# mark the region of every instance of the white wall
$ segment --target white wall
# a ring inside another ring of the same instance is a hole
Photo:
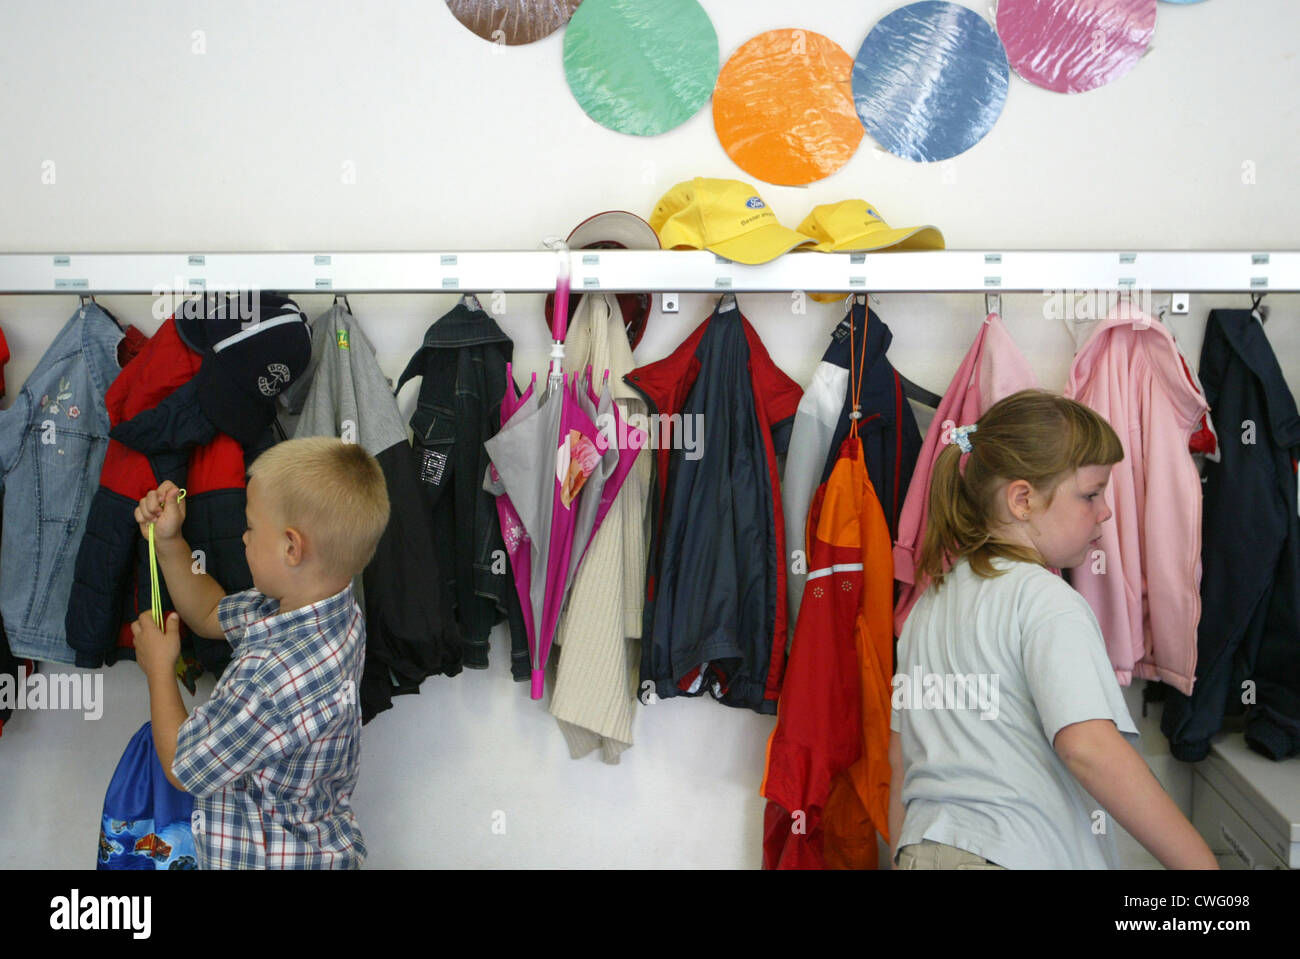
[[[602,209],[623,208],[645,215],[672,184],[696,175],[749,179],[718,146],[707,108],[681,128],[654,139],[625,137],[591,123],[567,91],[561,65],[562,33],[529,47],[498,49],[467,32],[435,1],[141,2],[119,5],[9,0],[0,48],[0,252],[474,249],[530,249]],[[859,196],[874,202],[894,225],[936,223],[952,248],[1296,249],[1300,214],[1296,15],[1288,0],[1216,1],[1185,8],[1161,3],[1153,50],[1126,79],[1083,96],[1059,97],[1013,77],[1004,115],[989,137],[950,164],[917,165],[874,150],[869,138],[844,170],[804,189],[754,184],[789,227],[815,204]],[[757,795],[771,719],[702,700],[671,700],[639,711],[635,745],[616,767],[570,758],[552,718],[509,678],[506,637],[496,635],[490,670],[434,679],[364,728],[362,778],[355,800],[374,866],[759,866],[763,801]],[[126,740],[148,716],[145,681],[132,663],[106,670],[107,711],[98,723],[55,712],[16,714],[0,740],[0,867],[91,867],[102,795]],[[979,295],[885,295],[875,307],[894,332],[891,360],[910,379],[942,393],[985,314]],[[826,34],[854,54],[871,24],[899,4],[885,0],[829,0],[816,4],[703,1],[718,30],[722,61],[754,33],[792,25]],[[809,302],[807,315],[793,315],[788,295],[741,295],[740,301],[778,364],[806,384],[840,309]],[[352,296],[350,301],[394,378],[450,296]],[[14,353],[5,376],[13,395],[76,304],[70,296],[0,297],[0,321]],[[1063,387],[1074,347],[1062,323],[1044,319],[1042,295],[1003,296],[1005,321],[1045,387]],[[547,339],[538,296],[511,294],[501,324],[515,340],[520,371],[544,369]],[[654,315],[636,358],[646,363],[667,355],[709,312],[707,296],[683,296],[679,315]],[[1268,332],[1292,386],[1300,385],[1297,296],[1275,296]],[[1186,808],[1188,771],[1169,759],[1155,712],[1143,727],[1148,761]],[[1170,319],[1194,363],[1209,307],[1246,305],[1241,296],[1193,298],[1192,315]],[[148,297],[102,297],[103,304],[150,333],[157,327]],[[300,298],[313,318],[330,304],[327,296]],[[194,30],[205,31],[206,54],[191,53]],[[1150,863],[1141,848],[1125,847],[1129,864]],[[42,184],[42,163],[55,161],[56,183]],[[505,812],[505,835],[491,831],[495,811]],[[356,184],[340,182],[345,162],[355,165]]]

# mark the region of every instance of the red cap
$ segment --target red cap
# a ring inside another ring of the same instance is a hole
[[[566,241],[570,249],[611,249],[660,250],[659,236],[643,219],[626,211],[607,211],[587,218],[571,232]],[[617,299],[631,346],[634,350],[643,336],[652,307],[652,297],[646,293],[617,293]],[[548,329],[552,328],[554,307],[554,294],[548,294],[543,307]],[[569,300],[568,319],[572,321],[582,294],[580,290]]]

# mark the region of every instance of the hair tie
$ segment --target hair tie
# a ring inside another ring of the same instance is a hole
[[[955,427],[952,432],[952,438],[963,453],[970,453],[972,450],[972,445],[968,435],[977,431],[977,424],[961,426]]]

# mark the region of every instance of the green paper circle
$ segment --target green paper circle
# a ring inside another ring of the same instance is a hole
[[[564,44],[564,68],[570,89],[584,111],[599,124],[618,132],[645,136],[661,134],[687,121],[710,99],[719,69],[718,39],[710,18],[696,0],[583,0],[566,29]]]

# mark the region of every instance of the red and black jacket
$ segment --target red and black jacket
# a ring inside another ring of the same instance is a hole
[[[784,673],[787,627],[785,543],[777,455],[785,452],[802,389],[774,364],[750,323],[735,309],[715,313],[667,358],[637,369],[624,379],[645,398],[650,410],[674,426],[672,435],[658,435],[647,590],[642,635],[641,683],[653,682],[658,698],[709,693],[726,705],[774,715]],[[686,416],[699,417],[697,457],[679,443]]]
[[[200,408],[194,381],[203,357],[183,341],[170,317],[114,381],[105,397],[111,425],[110,441],[76,561],[73,585],[65,622],[68,644],[75,650],[77,667],[94,668],[134,656],[130,624],[152,605],[147,541],[141,536],[133,513],[141,497],[168,479],[186,490],[184,535],[193,551],[196,568],[213,576],[228,594],[253,587],[243,548],[246,465],[275,441],[270,427],[249,448],[216,429]],[[189,636],[200,665],[219,676],[231,658],[227,642]],[[165,585],[161,586],[163,608],[172,609]]]

